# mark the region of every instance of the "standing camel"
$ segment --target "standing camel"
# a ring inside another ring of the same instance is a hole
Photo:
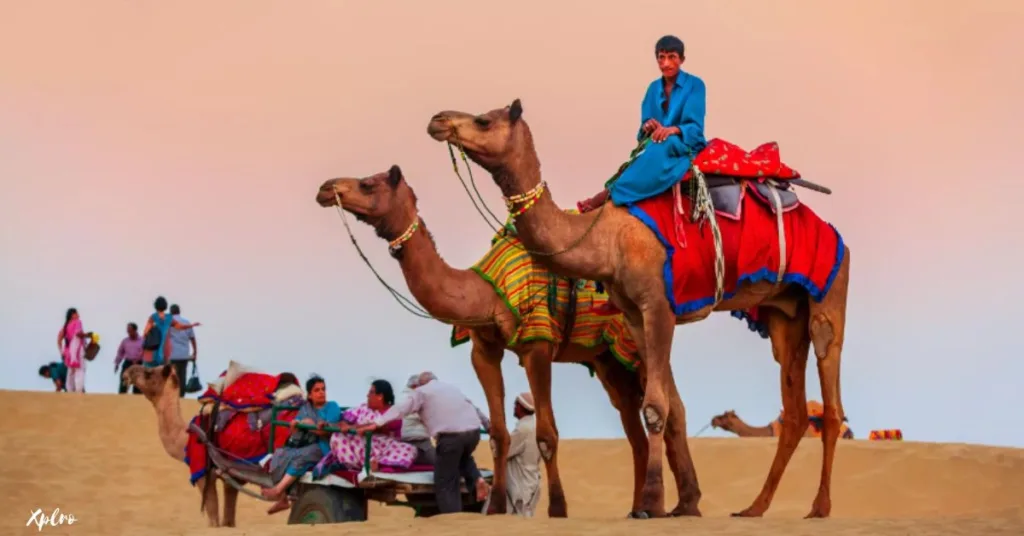
[[[587,347],[561,333],[561,326],[552,310],[548,319],[553,336],[563,342],[556,347],[555,341],[541,340],[517,341],[515,336],[522,323],[493,285],[474,271],[452,268],[440,257],[434,242],[418,212],[415,194],[397,165],[388,170],[362,179],[342,178],[328,180],[320,188],[315,200],[323,207],[336,206],[340,198],[343,209],[374,228],[377,235],[389,242],[389,251],[398,261],[411,293],[433,317],[457,324],[461,321],[470,331],[472,364],[486,395],[492,426],[490,433],[495,466],[490,512],[506,513],[506,460],[510,439],[505,420],[503,377],[500,364],[506,348],[515,353],[526,371],[537,411],[537,442],[545,462],[549,491],[549,517],[566,517],[567,508],[557,465],[558,434],[551,402],[551,362],[588,364],[594,370],[619,414],[633,454],[634,488],[631,516],[640,512],[647,452],[644,429],[639,416],[643,390],[638,376],[616,361],[606,343]],[[680,419],[668,422],[668,445],[685,444],[685,425]],[[535,279],[548,280],[549,271],[534,263],[527,269]],[[574,318],[566,318],[563,323],[570,332],[583,311],[575,311]],[[547,302],[549,295],[547,289],[530,297],[535,302]],[[604,316],[604,323],[621,322],[620,316]],[[524,322],[537,311],[522,312]],[[559,287],[568,292],[568,283]],[[684,481],[677,475],[677,485]]]
[[[188,425],[180,412],[179,379],[172,365],[152,368],[135,365],[128,368],[123,374],[125,382],[138,388],[153,405],[157,415],[158,433],[165,452],[175,460],[185,462],[186,445],[188,441]],[[218,496],[215,480],[202,478],[195,482],[203,501],[203,511],[207,514],[209,527],[235,527],[238,490],[230,486],[223,486],[224,498],[223,518],[218,519]],[[213,486],[209,493],[203,493],[207,485]]]
[[[805,374],[810,343],[814,344],[825,408],[821,482],[808,517],[827,517],[831,512],[830,485],[835,449],[843,416],[839,385],[840,356],[844,335],[850,254],[836,233],[836,263],[825,294],[812,296],[807,289],[784,279],[784,268],[742,281],[733,273],[725,295],[718,295],[686,313],[677,313],[670,298],[675,287],[666,284],[666,275],[685,285],[697,267],[667,266],[671,254],[684,258],[708,242],[699,223],[676,221],[694,244],[666,242],[628,208],[607,203],[596,211],[570,216],[555,205],[548,185],[541,180],[540,163],[518,98],[509,106],[479,115],[447,110],[432,116],[426,131],[433,139],[460,145],[469,158],[489,172],[505,198],[521,240],[536,257],[560,275],[604,282],[613,304],[622,311],[639,344],[647,378],[642,410],[647,428],[649,453],[643,504],[650,516],[664,515],[662,456],[666,417],[685,409],[672,401],[675,388],[669,361],[675,325],[703,320],[714,311],[747,311],[759,306],[759,319],[767,325],[775,359],[780,363],[782,395],[785,420],[775,457],[761,491],[749,507],[734,516],[759,517],[768,509],[786,467],[807,426]],[[735,249],[723,253],[726,265],[738,265]],[[697,493],[698,485],[687,453],[692,485],[690,493]],[[748,203],[744,221],[752,217],[749,210],[769,210]],[[776,204],[779,221],[792,219]],[[675,197],[680,206],[690,205],[689,198]],[[741,188],[748,188],[748,181],[739,181]]]

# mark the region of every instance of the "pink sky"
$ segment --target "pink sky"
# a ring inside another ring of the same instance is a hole
[[[448,349],[446,326],[412,317],[391,301],[350,247],[336,215],[313,204],[316,187],[329,176],[365,176],[399,163],[419,196],[421,211],[448,262],[467,267],[482,255],[491,236],[453,176],[446,151],[424,133],[429,117],[442,109],[485,111],[521,98],[556,200],[564,206],[595,192],[631,150],[644,88],[657,74],[651,49],[658,36],[674,32],[688,43],[686,69],[704,78],[708,88],[707,133],[749,147],[777,139],[784,159],[808,178],[834,188],[832,197],[801,191],[802,199],[839,228],[854,253],[842,389],[852,426],[862,436],[871,428],[902,427],[908,438],[1024,445],[1022,427],[1006,425],[1005,409],[1023,406],[1019,303],[1024,293],[1016,262],[1024,236],[1010,220],[1021,202],[1017,152],[1024,135],[1024,3],[1011,0],[942,4],[924,1],[802,2],[647,2],[643,11],[615,4],[525,1],[496,5],[465,1],[389,4],[346,2],[165,2],[96,1],[82,3],[5,2],[0,21],[0,260],[0,388],[45,389],[37,366],[55,357],[54,338],[67,306],[79,308],[86,328],[102,334],[105,348],[88,373],[89,392],[115,391],[111,360],[126,321],[143,322],[158,293],[182,305],[186,317],[207,324],[198,330],[203,377],[218,373],[231,358],[270,370],[325,374],[332,397],[348,404],[361,398],[368,378],[382,376],[396,383],[426,367],[458,383],[483,405],[465,347]],[[780,409],[777,369],[767,344],[724,314],[679,330],[672,354],[693,433],[713,414],[732,407],[753,422],[768,422]],[[602,390],[580,367],[556,366],[554,399],[561,433],[568,437],[618,435],[618,421]],[[397,267],[368,227],[356,226],[361,243],[384,276],[404,289]],[[509,358],[506,384],[509,395],[527,387],[520,367]],[[477,169],[489,205],[502,209],[498,192]],[[809,378],[810,395],[818,397],[817,380]]]

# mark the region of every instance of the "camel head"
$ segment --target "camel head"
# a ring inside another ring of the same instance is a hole
[[[126,384],[133,385],[139,389],[149,401],[154,403],[163,397],[169,396],[179,398],[179,379],[172,365],[164,365],[160,367],[145,367],[141,365],[133,365],[124,371],[122,379]]]
[[[437,141],[450,143],[462,147],[469,158],[485,169],[493,174],[518,163],[521,158],[527,154],[532,154],[532,136],[528,126],[522,118],[523,110],[520,100],[516,99],[511,105],[480,114],[472,114],[456,111],[442,111],[432,117],[427,128],[428,134]]]
[[[712,427],[721,429],[732,432],[734,430],[735,426],[740,420],[734,410],[728,410],[722,414],[712,418],[711,423]]]
[[[418,221],[415,193],[408,185],[399,166],[393,165],[388,171],[375,174],[361,179],[351,178],[336,178],[325,181],[320,187],[316,197],[317,203],[324,207],[337,206],[339,198],[344,210],[354,215],[357,219],[374,227],[378,236],[392,242]]]

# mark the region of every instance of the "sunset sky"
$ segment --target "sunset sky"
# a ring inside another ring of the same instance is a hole
[[[337,214],[314,204],[315,189],[328,177],[368,175],[401,164],[444,258],[456,267],[470,266],[485,252],[491,235],[453,174],[446,150],[424,132],[430,116],[443,109],[483,112],[521,98],[555,200],[566,207],[595,192],[632,150],[644,89],[658,75],[652,45],[664,33],[678,34],[688,45],[685,69],[704,78],[708,91],[707,133],[747,147],[778,140],[784,160],[809,179],[833,188],[831,197],[801,190],[800,197],[840,230],[853,254],[841,391],[851,426],[861,438],[874,428],[901,428],[909,440],[974,442],[1024,446],[1024,345],[1020,338],[1024,281],[1019,272],[1024,233],[1011,216],[1024,212],[1020,151],[1024,142],[1024,1],[938,2],[928,1],[805,2],[648,1],[641,10],[623,2],[468,2],[243,1],[150,3],[105,0],[57,2],[0,1],[0,388],[50,390],[38,366],[56,358],[55,338],[67,307],[78,307],[86,330],[101,333],[103,349],[86,373],[89,393],[117,392],[112,360],[127,321],[143,323],[157,294],[181,305],[185,317],[205,324],[196,329],[202,378],[211,379],[232,359],[270,371],[325,375],[330,397],[345,405],[362,401],[368,381],[379,376],[398,384],[425,368],[461,386],[482,408],[486,404],[469,362],[469,347],[448,348],[448,326],[410,316],[393,301],[352,249]],[[715,414],[733,408],[751,424],[765,424],[780,412],[779,374],[768,345],[741,322],[722,314],[677,330],[672,362],[693,435]],[[556,365],[553,397],[562,437],[620,437],[619,421],[599,384],[580,366]],[[405,292],[401,272],[369,227],[356,224],[357,239],[383,276]],[[505,362],[507,402],[528,384],[512,357]],[[479,184],[491,209],[504,211],[499,192],[479,168]],[[809,396],[820,398],[814,365],[808,369]]]

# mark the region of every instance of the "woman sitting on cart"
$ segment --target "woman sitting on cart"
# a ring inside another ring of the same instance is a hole
[[[337,461],[348,469],[357,470],[362,469],[366,460],[366,439],[360,434],[351,434],[357,427],[372,423],[395,404],[395,395],[391,384],[385,380],[376,380],[370,386],[365,403],[345,411],[340,425],[341,433],[337,433],[332,436],[330,442],[331,451]],[[395,420],[374,434],[371,439],[370,470],[377,470],[380,465],[401,468],[410,468],[418,455],[418,450],[414,445],[400,441],[402,420]]]
[[[340,406],[332,401],[327,401],[325,379],[314,374],[306,383],[307,399],[291,423],[292,431],[284,447],[275,451],[270,463],[270,473],[276,485],[272,488],[264,488],[262,493],[266,498],[278,500],[268,511],[268,515],[290,508],[286,492],[293,483],[318,463],[330,451],[329,434],[321,429],[327,426],[334,426],[341,420],[342,414]],[[295,429],[298,423],[317,426],[321,430],[311,431]]]

